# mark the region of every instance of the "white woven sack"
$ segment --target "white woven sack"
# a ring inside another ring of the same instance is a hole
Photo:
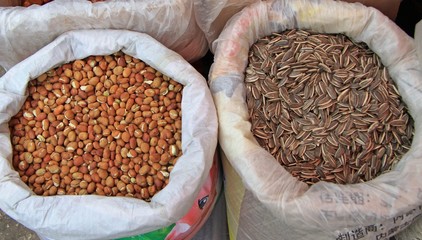
[[[215,51],[215,59],[211,69],[209,79],[219,118],[219,142],[229,162],[239,176],[247,191],[244,196],[238,197],[246,212],[241,212],[236,226],[237,230],[230,235],[240,239],[384,239],[399,232],[411,224],[422,212],[422,125],[422,75],[416,53],[414,41],[389,19],[375,9],[356,4],[326,0],[274,0],[259,2],[244,9],[230,20],[221,34],[212,47]],[[396,84],[403,99],[406,103],[415,122],[415,133],[411,149],[393,170],[365,183],[350,185],[340,185],[321,181],[311,187],[293,177],[265,150],[258,145],[251,132],[249,118],[245,98],[244,74],[248,61],[248,52],[251,45],[262,37],[291,28],[308,29],[323,33],[343,33],[358,42],[365,42],[380,57]],[[226,193],[237,190],[226,188]]]
[[[178,54],[170,50],[146,34],[121,30],[81,30],[65,33],[31,56],[10,69],[0,80],[0,208],[9,216],[48,239],[109,239],[137,235],[168,226],[183,217],[192,206],[210,170],[217,143],[217,118],[212,98],[205,79],[187,62]],[[26,98],[26,87],[29,80],[33,79],[52,68],[67,62],[93,55],[108,55],[120,50],[134,57],[142,60],[154,68],[184,85],[182,103],[182,154],[170,175],[170,183],[148,202],[138,199],[126,197],[107,197],[95,195],[77,196],[58,196],[44,197],[35,195],[20,179],[18,174],[12,167],[12,149],[8,127],[8,120],[20,110]]]
[[[189,0],[112,0],[94,3],[84,0],[55,0],[42,6],[34,5],[27,7],[0,7],[0,65],[7,70],[49,43],[61,34],[68,31],[83,29],[122,29],[146,33],[160,42],[168,48],[182,55],[186,60],[191,62],[200,58],[206,54],[208,47],[205,37],[201,30],[197,25],[193,9],[193,2]]]

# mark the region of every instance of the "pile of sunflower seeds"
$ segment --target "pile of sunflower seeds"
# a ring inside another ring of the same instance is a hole
[[[292,29],[281,33],[276,33],[258,40],[250,49],[245,81],[247,105],[251,123],[251,130],[259,144],[269,152],[294,176],[310,185],[322,180],[342,184],[350,184],[368,181],[389,170],[409,150],[413,134],[413,122],[387,70],[382,64],[378,56],[362,43],[358,44],[341,34],[334,35],[314,33],[309,31]]]

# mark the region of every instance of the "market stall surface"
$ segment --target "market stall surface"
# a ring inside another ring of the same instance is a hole
[[[4,212],[0,211],[0,240],[9,240],[13,239],[18,240],[37,240],[39,239],[37,235],[33,232],[29,230],[6,215]]]

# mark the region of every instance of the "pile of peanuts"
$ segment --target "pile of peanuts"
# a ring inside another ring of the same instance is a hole
[[[22,180],[38,195],[48,196],[57,195],[73,195],[94,194],[110,196],[129,196],[139,198],[147,201],[168,184],[170,173],[182,153],[181,146],[181,111],[182,85],[139,60],[119,52],[108,56],[93,56],[62,65],[43,74],[29,83],[29,95],[22,108],[9,122],[13,149],[13,166],[19,173]]]

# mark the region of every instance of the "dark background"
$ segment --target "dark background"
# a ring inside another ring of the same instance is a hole
[[[403,0],[400,5],[400,6],[395,23],[402,28],[409,36],[414,37],[414,30],[415,26],[422,18],[422,0]]]

